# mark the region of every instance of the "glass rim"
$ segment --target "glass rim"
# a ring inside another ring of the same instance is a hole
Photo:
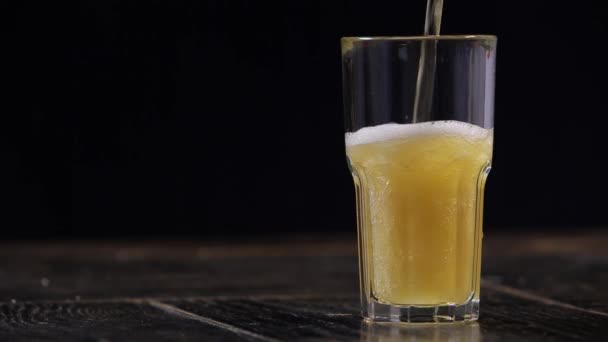
[[[497,35],[475,34],[464,35],[430,35],[408,36],[346,36],[341,38],[342,43],[351,43],[365,41],[419,41],[438,40],[436,41],[445,40],[480,41],[497,41]]]

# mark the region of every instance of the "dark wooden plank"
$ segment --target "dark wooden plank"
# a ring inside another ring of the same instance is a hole
[[[83,260],[75,258],[29,259],[25,260],[3,259],[0,263],[0,276],[7,281],[0,281],[0,301],[8,302],[13,299],[20,301],[29,300],[112,298],[121,297],[157,297],[274,294],[340,293],[347,291],[355,291],[358,285],[357,262],[354,256],[315,256],[287,257],[228,258],[224,259],[159,259],[116,261],[118,260]]]
[[[514,341],[531,339],[538,340],[565,340],[570,341],[574,340],[597,341],[604,339],[608,331],[608,317],[582,311],[569,309],[562,306],[543,304],[542,302],[514,297],[508,293],[484,287],[482,291],[480,319],[481,332],[485,340],[496,341],[510,340]]]
[[[358,296],[302,298],[293,297],[205,300],[169,301],[168,304],[192,313],[222,322],[228,322],[248,331],[278,339],[315,341],[332,340],[386,340],[391,336],[408,336],[413,337],[421,335],[442,336],[451,332],[437,329],[413,330],[409,327],[397,326],[387,330],[363,324],[359,315]],[[536,301],[513,297],[506,293],[490,288],[484,288],[482,298],[482,308],[479,328],[456,328],[452,333],[467,338],[483,337],[484,341],[502,341],[506,340],[519,341],[554,341],[602,339],[608,332],[608,317],[593,314],[588,312],[572,310],[559,306],[543,304]]]
[[[136,303],[72,302],[36,304],[32,303],[0,304],[0,340],[35,341],[61,340],[66,341],[108,341],[117,340],[142,341],[239,340],[362,341],[401,341],[406,338],[421,340],[440,341],[450,335],[450,341],[544,341],[601,340],[608,331],[608,318],[587,313],[515,298],[494,289],[484,289],[481,321],[474,325],[458,325],[419,327],[411,327],[396,325],[370,325],[361,321],[358,311],[358,298],[354,296],[330,297],[255,297],[247,299],[231,299],[175,301],[165,304],[172,308],[178,308],[195,318],[185,317],[181,314],[176,315],[174,310],[158,309]],[[228,325],[231,329],[223,328],[222,324]]]
[[[288,248],[269,245],[242,247],[198,247],[186,244],[181,248],[169,245],[162,253],[157,245],[147,246],[99,246],[88,252],[82,245],[58,244],[38,249],[24,248],[11,258],[4,249],[0,264],[0,301],[21,300],[82,299],[128,297],[160,297],[277,294],[302,294],[355,292],[358,285],[357,262],[356,255],[348,256],[348,242],[303,245],[308,248]],[[502,284],[522,289],[585,308],[604,311],[608,309],[608,292],[601,290],[608,282],[608,260],[602,256],[551,256],[545,248],[542,256],[513,255],[506,248],[503,255],[491,248],[484,256],[483,267],[484,277]],[[214,257],[212,253],[236,249],[237,251]],[[305,255],[319,249],[322,256]],[[263,256],[265,248],[271,256]],[[338,254],[332,256],[332,250]]]
[[[354,241],[341,239],[301,237],[294,237],[267,242],[238,242],[232,243],[196,242],[98,242],[3,243],[0,249],[0,295],[0,301],[50,299],[81,299],[127,297],[159,297],[277,293],[341,292],[346,287],[357,286],[356,250]]]
[[[608,284],[608,257],[574,256],[533,256],[512,256],[504,257],[486,258],[483,268],[485,278],[495,283],[512,287],[540,296],[549,298],[590,310],[602,311],[608,315],[608,292],[606,288]]]
[[[526,296],[534,296],[562,302],[588,310],[608,313],[608,293],[605,289],[608,283],[608,230],[602,229],[591,230],[571,229],[562,231],[540,232],[501,233],[493,232],[485,234],[484,240],[483,277],[488,281],[503,286],[507,286],[520,291],[524,291]]]
[[[353,297],[345,298],[328,298],[317,299],[326,304],[330,303],[339,307],[327,310],[327,306],[320,308],[314,308],[315,300],[309,299],[310,310],[302,310],[296,306],[298,302],[288,299],[235,299],[213,300],[175,301],[167,303],[187,311],[222,322],[229,322],[243,329],[278,339],[291,341],[296,340],[353,340],[359,337],[360,319],[357,308],[352,304],[356,303]],[[351,308],[345,309],[344,303],[346,300]]]
[[[262,341],[266,340],[247,335],[235,333],[225,329],[198,321],[175,316],[148,305],[133,303],[96,303],[59,302],[55,303],[18,303],[0,304],[0,340],[5,341],[189,341]]]
[[[312,238],[257,243],[239,242],[233,245],[195,242],[93,243],[61,242],[41,244],[5,244],[0,252],[0,341],[16,335],[21,340],[81,340],[191,340],[204,339],[322,340],[390,341],[394,337],[442,340],[448,333],[470,341],[482,337],[484,341],[523,340],[595,340],[608,333],[607,311],[608,255],[598,246],[608,241],[606,233],[581,234],[567,248],[568,235],[547,237],[539,235],[488,237],[484,243],[484,284],[482,288],[482,317],[479,324],[456,330],[446,328],[426,329],[362,325],[359,315],[357,262],[355,244],[352,239],[327,240]],[[55,312],[55,305],[66,308]],[[167,338],[175,332],[178,338]]]
[[[608,249],[604,246],[608,245],[608,229],[601,229],[585,230],[574,227],[568,230],[534,232],[536,231],[504,232],[496,230],[490,230],[484,233],[483,245],[484,247],[483,254],[488,257],[505,256],[608,256]]]

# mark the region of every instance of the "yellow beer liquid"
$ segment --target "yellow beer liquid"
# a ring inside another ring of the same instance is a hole
[[[483,199],[484,186],[492,155],[493,130],[457,121],[438,121],[416,124],[389,124],[365,128],[346,136],[347,153],[357,188],[360,238],[363,267],[362,274],[365,290],[379,302],[390,304],[415,305],[464,304],[472,296],[478,298],[480,269]]]

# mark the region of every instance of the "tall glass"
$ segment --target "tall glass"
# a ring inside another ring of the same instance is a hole
[[[484,185],[491,166],[493,144],[493,114],[496,36],[423,36],[419,37],[351,37],[342,39],[343,80],[345,112],[345,139],[348,164],[353,176],[356,193],[362,314],[367,320],[398,322],[441,322],[472,321],[478,318],[479,304],[482,226]]]

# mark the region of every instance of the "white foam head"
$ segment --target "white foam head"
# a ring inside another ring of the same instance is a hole
[[[418,136],[441,135],[462,136],[468,139],[479,140],[485,139],[491,134],[492,130],[483,128],[473,124],[456,121],[434,121],[411,124],[400,124],[392,123],[368,127],[363,128],[353,133],[346,133],[345,137],[347,146],[374,143],[397,139],[410,138]]]

